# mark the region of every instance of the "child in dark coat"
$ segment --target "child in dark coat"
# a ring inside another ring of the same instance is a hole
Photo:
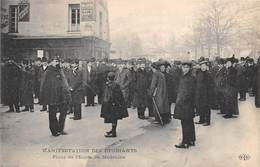
[[[121,119],[128,117],[127,106],[125,101],[121,90],[119,85],[114,81],[115,79],[115,75],[113,72],[109,72],[111,73],[108,73],[107,80],[104,93],[103,101],[101,109],[101,117],[104,118],[104,122],[107,123],[112,123],[112,130],[106,133],[105,137],[116,137],[116,132],[117,122],[120,118]]]

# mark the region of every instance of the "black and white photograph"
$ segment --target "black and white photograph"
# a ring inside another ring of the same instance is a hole
[[[254,0],[1,0],[0,85],[0,167],[7,167],[259,167],[260,161],[260,0]]]

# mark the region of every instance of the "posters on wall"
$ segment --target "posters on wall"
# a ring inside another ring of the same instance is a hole
[[[95,21],[96,19],[96,4],[94,0],[86,0],[82,2],[81,5],[81,20],[82,22],[91,21]]]
[[[30,14],[30,4],[28,3],[20,3],[19,6],[18,18],[19,22],[29,22]]]

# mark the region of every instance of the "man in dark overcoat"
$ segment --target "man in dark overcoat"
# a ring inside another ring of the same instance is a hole
[[[225,114],[224,109],[224,97],[225,95],[223,85],[224,87],[224,82],[225,78],[226,68],[224,66],[225,60],[223,59],[219,59],[218,62],[218,68],[215,75],[214,79],[215,85],[214,91],[217,97],[216,96],[217,100],[217,101],[219,105],[220,111],[218,114]]]
[[[11,59],[9,60],[8,60],[4,66],[3,78],[4,82],[4,86],[6,90],[5,99],[4,98],[5,103],[9,106],[9,110],[6,112],[12,112],[16,111],[18,113],[20,112],[19,103],[19,97],[20,97],[19,93],[21,77],[21,68],[15,61]]]
[[[38,78],[38,74],[40,69],[41,63],[41,58],[37,58],[33,65],[34,71],[35,71],[34,80],[34,90],[35,98],[39,100],[40,88],[40,83]]]
[[[148,108],[148,90],[150,85],[149,83],[147,74],[145,70],[145,64],[141,64],[137,71],[136,76],[136,81],[134,93],[134,99],[133,104],[136,108],[137,107],[138,118],[141,119],[145,119],[145,110],[147,106]]]
[[[79,68],[79,62],[76,60],[72,63],[71,68],[72,66],[70,77],[69,75],[68,82],[71,93],[72,100],[71,107],[73,114],[74,112],[74,116],[72,119],[76,120],[80,120],[82,117],[82,111],[81,104],[84,103],[84,88],[85,88],[83,80],[83,73]]]
[[[238,110],[237,91],[237,72],[235,68],[233,66],[234,61],[233,58],[227,58],[225,66],[226,66],[226,70],[224,82],[223,86],[224,92],[223,100],[224,102],[224,111],[225,115],[223,117],[227,119],[228,118],[232,118],[233,115],[238,115],[239,111]]]
[[[68,106],[71,102],[71,94],[70,92],[68,83],[64,73],[60,66],[58,58],[54,58],[51,62],[46,71],[44,74],[40,89],[40,94],[41,104],[45,105],[49,105],[49,127],[51,132],[53,136],[65,135],[67,134],[64,130],[65,122],[67,111]],[[60,112],[59,118],[58,120],[56,114]]]
[[[153,74],[151,84],[149,90],[149,92],[153,99],[153,107],[155,116],[155,120],[154,123],[159,123],[162,121],[163,124],[169,123],[169,116],[170,110],[169,106],[167,90],[165,77],[163,73],[160,71],[160,67],[162,66],[161,62],[156,62],[152,64],[153,70]],[[160,119],[161,116],[161,121]]]
[[[210,125],[211,110],[211,106],[213,94],[213,80],[209,72],[209,68],[208,63],[207,61],[204,61],[200,62],[200,70],[198,70],[196,78],[196,92],[195,101],[196,111],[200,118],[199,122],[196,122],[196,124],[204,124],[204,126],[206,126]]]
[[[244,57],[241,57],[240,62],[236,67],[237,71],[237,77],[238,89],[240,96],[239,100],[241,101],[245,101],[246,99],[247,85],[246,72],[245,61]]]
[[[119,68],[116,73],[116,83],[118,83],[119,84],[121,89],[126,102],[127,102],[129,95],[130,86],[131,80],[131,74],[129,70],[130,69],[127,69],[125,65],[120,65]]]
[[[94,106],[95,104],[95,103],[94,99],[96,95],[96,91],[97,89],[96,84],[99,84],[96,81],[97,76],[96,73],[97,75],[97,70],[93,63],[94,62],[89,62],[87,65],[86,69],[87,75],[86,86],[86,90],[87,102],[86,106]]]
[[[246,71],[247,83],[247,87],[249,95],[250,96],[254,96],[253,87],[253,81],[255,68],[254,59],[250,58],[247,58],[246,63]]]
[[[171,67],[170,74],[171,74],[173,83],[172,84],[172,90],[171,94],[172,92],[171,98],[172,96],[172,102],[174,103],[176,102],[178,89],[179,84],[182,73],[179,62],[175,62],[175,63],[172,68]]]
[[[255,73],[255,85],[254,83],[255,87],[254,85],[255,89],[255,106],[258,108],[260,108],[260,58],[259,56],[257,63]]]
[[[179,145],[175,145],[176,148],[187,148],[190,146],[194,146],[195,144],[195,130],[193,118],[195,117],[195,96],[196,84],[196,80],[192,74],[191,69],[191,63],[189,62],[183,62],[182,64],[182,68],[183,74],[181,78],[175,107],[173,118],[181,120],[182,132],[182,141]]]
[[[21,111],[27,111],[34,112],[34,101],[33,94],[34,92],[35,70],[32,65],[28,60],[24,60],[25,64],[25,65],[22,69],[22,73],[21,88],[20,93],[21,91],[21,105],[26,107],[25,108],[25,109]]]
[[[38,81],[40,84],[41,86],[43,78],[44,74],[46,71],[48,67],[48,64],[47,59],[48,58],[44,57],[43,56],[42,61],[40,68],[38,72]],[[39,102],[41,106],[42,104],[42,109],[39,111],[47,111],[47,105],[43,105],[41,102],[40,95],[39,98]],[[39,88],[40,90],[40,87]]]
[[[148,115],[150,117],[154,117],[153,102],[152,97],[149,93],[149,88],[148,90],[147,99]],[[150,67],[150,64],[146,64],[145,70],[147,77],[149,87],[150,87],[152,80],[153,74],[152,67]]]

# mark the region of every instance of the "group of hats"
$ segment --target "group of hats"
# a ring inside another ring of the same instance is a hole
[[[167,69],[167,67],[171,67],[171,65],[168,61],[160,59],[160,60],[157,61],[152,63],[151,66],[156,69],[158,69],[162,66],[165,66]]]

